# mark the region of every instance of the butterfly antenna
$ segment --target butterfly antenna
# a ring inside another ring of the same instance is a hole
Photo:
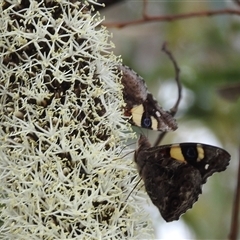
[[[120,155],[123,151],[124,149],[132,145],[136,144],[136,142],[132,142],[134,143],[130,143],[123,147],[119,153],[118,155]],[[126,157],[129,153],[125,155]],[[130,153],[132,152],[131,150]]]
[[[136,150],[132,150],[122,156],[120,157],[116,157],[118,158],[113,159],[114,161],[119,159],[123,159],[124,158],[135,151]],[[129,144],[128,144],[122,148],[120,152],[119,151],[118,156],[120,156],[120,155],[126,147],[130,146],[137,143],[134,142]]]
[[[122,156],[121,155],[121,159],[127,156],[135,151],[136,150],[133,150],[129,152]],[[117,159],[119,159],[118,157]],[[116,159],[115,158],[115,160],[116,160]]]
[[[132,193],[136,188],[142,179],[139,179],[139,180],[134,187],[130,192],[127,197],[126,200],[128,200],[128,199]]]
[[[120,159],[122,159],[129,155],[129,154],[134,153],[135,150],[132,150],[130,151],[124,155],[120,157],[112,159],[115,160],[113,161]],[[117,155],[120,155],[123,150],[121,150],[121,152]]]
[[[170,109],[170,113],[173,117],[177,113],[180,102],[182,95],[182,85],[180,81],[180,68],[179,68],[177,63],[171,52],[169,51],[167,47],[167,43],[165,42],[164,42],[162,47],[162,51],[166,53],[169,58],[172,62],[175,70],[175,79],[177,84],[178,90],[178,97],[176,102],[172,108]],[[154,144],[154,146],[158,146],[166,134],[168,132],[164,132],[160,133],[157,139]]]

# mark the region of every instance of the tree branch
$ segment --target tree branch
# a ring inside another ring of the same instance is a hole
[[[103,25],[107,27],[110,27],[121,28],[126,26],[135,25],[141,24],[149,22],[158,22],[156,21],[164,22],[180,20],[197,17],[206,17],[218,15],[240,15],[240,10],[230,9],[223,9],[219,10],[212,10],[208,11],[196,12],[187,13],[170,15],[160,16],[149,16],[146,14],[144,14],[143,18],[135,20],[119,23],[118,22],[112,23],[104,23]]]
[[[170,110],[171,115],[174,116],[177,112],[178,108],[182,95],[182,86],[181,84],[179,74],[180,76],[180,69],[174,57],[170,51],[169,51],[167,47],[167,43],[165,42],[162,47],[162,51],[164,51],[172,62],[175,70],[175,79],[177,84],[178,90],[178,96],[177,100],[175,104]],[[158,146],[159,144],[162,140],[166,134],[168,132],[161,132],[155,142],[154,146]]]

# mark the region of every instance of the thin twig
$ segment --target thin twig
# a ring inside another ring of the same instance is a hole
[[[175,104],[170,110],[171,115],[174,116],[177,112],[178,108],[182,95],[182,86],[180,80],[180,68],[179,68],[177,63],[171,52],[167,49],[167,44],[166,41],[163,45],[162,50],[163,51],[169,56],[169,58],[172,62],[174,66],[175,72],[175,79],[177,84],[178,90],[178,96],[177,100]]]
[[[178,108],[182,95],[182,86],[180,80],[180,68],[179,68],[177,63],[171,52],[167,49],[167,43],[165,42],[162,47],[162,51],[164,51],[172,62],[175,70],[175,79],[177,84],[178,90],[178,96],[177,100],[175,104],[170,110],[170,114],[174,117],[177,112]],[[161,132],[163,133],[160,133],[156,141],[155,142],[154,146],[158,146],[159,144],[162,140],[166,134],[166,132]]]
[[[130,21],[119,23],[118,22],[112,23],[103,23],[104,26],[109,27],[121,28],[126,26],[135,25],[141,24],[149,22],[166,22],[180,20],[197,17],[206,17],[218,15],[240,15],[240,10],[230,9],[223,9],[219,10],[212,10],[199,12],[195,12],[179,14],[172,15],[158,16],[147,16],[146,14],[140,19]]]
[[[239,217],[239,213],[240,191],[240,146],[239,148],[239,153],[238,174],[238,178],[236,190],[234,201],[232,214],[231,229],[229,235],[229,240],[237,240],[237,238],[239,227],[238,221]]]

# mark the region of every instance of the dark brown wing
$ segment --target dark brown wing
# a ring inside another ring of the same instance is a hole
[[[175,160],[168,156],[164,149],[160,149],[159,151],[157,147],[144,150],[135,155],[135,160],[139,167],[139,172],[144,182],[146,190],[154,205],[156,205],[165,221],[169,222],[174,220],[178,220],[181,214],[185,213],[197,200],[201,190],[202,177],[199,171],[185,162]]]
[[[148,157],[148,162],[145,166],[142,176],[144,180],[146,190],[154,205],[156,205],[165,221],[169,222],[171,221],[178,220],[181,215],[191,208],[194,203],[198,200],[198,197],[201,192],[202,179],[200,174],[198,170],[187,164],[181,162],[177,162],[171,158],[165,159],[152,159],[153,161],[150,160],[151,156]],[[164,167],[161,165],[165,165]]]
[[[142,104],[147,98],[148,91],[144,79],[141,77],[134,71],[128,67],[124,65],[118,65],[118,70],[122,72],[122,77],[121,81],[124,87],[123,96],[128,108],[132,108],[134,106]]]
[[[229,164],[230,160],[231,157],[229,153],[223,149],[213,146],[204,144],[196,143],[179,143],[181,144],[177,144],[165,146],[162,147],[167,147],[173,149],[176,145],[176,149],[180,147],[182,154],[187,162],[187,163],[191,165],[200,171],[202,178],[202,184],[206,182],[207,178],[216,172],[220,172],[225,170]]]
[[[180,215],[186,212],[198,199],[199,194],[202,192],[201,189],[202,184],[206,182],[207,177],[216,172],[225,170],[230,160],[230,155],[225,150],[215,147],[207,145],[194,143],[190,143],[167,145],[156,147],[150,147],[150,144],[145,136],[141,136],[138,142],[139,147],[135,152],[135,161],[138,167],[139,173],[144,181],[146,190],[154,205],[157,206],[162,216],[167,222],[179,219]]]
[[[161,106],[159,106],[157,101],[153,98],[152,94],[148,91],[147,87],[143,78],[138,75],[138,74],[128,67],[124,65],[118,65],[118,70],[122,72],[122,83],[124,87],[123,90],[123,94],[124,100],[126,104],[124,114],[130,117],[130,123],[137,126],[154,130],[163,131],[169,131],[177,129],[177,125],[176,121],[169,112],[165,111]]]

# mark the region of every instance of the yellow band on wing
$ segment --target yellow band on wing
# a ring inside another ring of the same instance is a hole
[[[201,144],[197,144],[197,148],[198,156],[197,161],[201,161],[204,157],[204,150]]]
[[[131,111],[132,116],[132,120],[134,123],[136,125],[140,127],[144,127],[142,125],[142,119],[144,111],[144,107],[142,104],[132,108]],[[151,126],[148,127],[152,129],[154,130],[158,130],[158,122],[156,118],[152,116],[149,116],[151,121]]]
[[[134,106],[131,110],[132,116],[132,121],[133,121],[135,125],[140,126],[141,126],[141,122],[143,111],[144,113],[144,108],[142,104],[140,105],[139,105],[135,107]]]
[[[171,158],[173,158],[179,161],[186,162],[186,161],[182,153],[181,148],[179,144],[174,144],[176,145],[172,145],[170,150],[170,154]]]

